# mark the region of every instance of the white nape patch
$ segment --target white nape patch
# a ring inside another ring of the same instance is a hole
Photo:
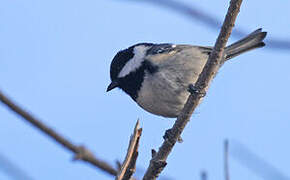
[[[134,47],[134,54],[133,58],[128,61],[125,65],[120,72],[118,76],[119,78],[124,77],[130,73],[135,71],[140,67],[142,63],[145,59],[144,58],[149,47],[143,46],[145,45],[142,45]]]

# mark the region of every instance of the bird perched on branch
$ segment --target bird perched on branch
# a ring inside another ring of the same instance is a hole
[[[111,82],[107,89],[108,92],[117,87],[121,89],[126,93],[140,106],[147,111],[156,115],[173,118],[178,116],[183,108],[190,93],[188,89],[190,85],[193,90],[195,81],[196,82],[205,65],[212,50],[212,47],[197,46],[191,45],[159,44],[147,43],[139,43],[117,53],[111,62],[110,71]],[[262,29],[258,29],[250,34],[246,37],[230,45],[225,48],[223,57],[225,61],[248,51],[265,46],[263,40],[266,36],[267,32],[262,32]]]

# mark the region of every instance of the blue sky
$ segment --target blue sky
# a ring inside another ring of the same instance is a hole
[[[133,102],[130,98],[118,89],[106,94],[105,90],[109,82],[109,65],[116,52],[138,42],[163,42],[208,45],[213,45],[219,32],[173,11],[149,4],[130,1],[113,0],[57,1],[16,0],[10,1],[0,0],[0,89],[47,124],[77,144],[84,144],[99,157],[113,164],[116,159],[122,160],[125,155],[130,135],[138,118],[143,128],[139,157],[137,163],[138,169],[147,169],[152,148],[159,149],[164,131],[172,126],[175,120],[154,116],[144,111]],[[290,88],[289,59],[290,51],[275,51],[265,47],[237,57],[224,65],[213,82],[207,96],[195,113],[182,136],[185,142],[176,145],[168,160],[168,164],[163,174],[174,179],[199,179],[201,170],[206,170],[210,179],[223,179],[223,141],[226,137],[232,141],[240,142],[286,176],[290,177],[289,164],[290,158],[288,154],[290,150],[289,137],[289,94]],[[71,162],[72,154],[20,119],[1,105],[0,110],[0,154],[16,164],[34,179],[99,179],[108,180],[113,178],[81,162]],[[244,1],[235,27],[241,27],[249,32],[261,27],[268,32],[267,38],[275,38],[290,39],[288,1]],[[222,20],[228,7],[228,0],[213,1],[209,0],[197,1],[183,0],[186,4],[194,6]],[[230,171],[232,179],[238,180],[247,179],[261,179],[261,177],[249,170],[230,156]],[[10,179],[0,168],[0,180]]]

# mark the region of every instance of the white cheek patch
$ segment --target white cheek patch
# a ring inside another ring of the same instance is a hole
[[[143,61],[145,60],[144,58],[146,54],[146,52],[149,47],[145,47],[144,45],[142,45],[134,47],[134,54],[133,58],[128,61],[125,65],[120,72],[118,76],[119,78],[124,77],[130,73],[135,71],[141,66]]]

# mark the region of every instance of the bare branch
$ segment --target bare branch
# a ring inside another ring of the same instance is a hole
[[[142,132],[142,128],[140,128],[139,121],[140,120],[138,120],[135,126],[133,134],[131,136],[129,146],[127,152],[126,157],[117,176],[116,175],[116,180],[130,180],[131,176],[132,176],[136,169],[136,161],[138,156],[138,152],[139,142]]]
[[[228,159],[229,155],[228,154],[228,140],[225,140],[224,143],[224,172],[225,180],[230,180],[229,170]]]
[[[188,123],[193,112],[198,105],[203,96],[198,95],[200,94],[195,93],[190,95],[181,113],[178,117],[173,126],[165,135],[165,139],[163,143],[154,157],[150,160],[150,164],[142,180],[153,180],[157,178],[160,173],[166,165],[166,160],[186,125]],[[241,6],[242,0],[231,0],[230,5],[219,35],[217,39],[214,47],[205,66],[196,83],[195,82],[195,86],[201,94],[205,94],[205,93],[208,88],[211,81],[216,74],[222,62],[222,57],[224,49],[230,35]]]
[[[110,174],[115,176],[117,174],[117,170],[110,165],[104,161],[96,158],[90,151],[83,146],[78,146],[74,144],[62,136],[54,130],[45,125],[45,124],[31,114],[24,110],[10,99],[7,97],[0,91],[0,101],[4,104],[11,110],[35,127],[45,134],[47,135],[67,149],[73,152],[75,155],[74,159],[77,160],[82,160],[89,163],[94,166]]]
[[[201,8],[198,8],[180,1],[172,0],[136,0],[130,0],[133,2],[146,2],[151,3],[157,5],[161,7],[167,8],[182,14],[190,18],[195,22],[198,21],[214,30],[219,29],[221,25],[221,21],[214,16],[209,14],[208,12],[204,12],[199,9]],[[268,49],[277,50],[281,50],[290,51],[290,39],[280,38],[268,38],[265,41],[266,44]],[[236,38],[240,38],[245,36],[250,33],[249,32],[241,28],[235,28],[232,33],[232,36]]]

